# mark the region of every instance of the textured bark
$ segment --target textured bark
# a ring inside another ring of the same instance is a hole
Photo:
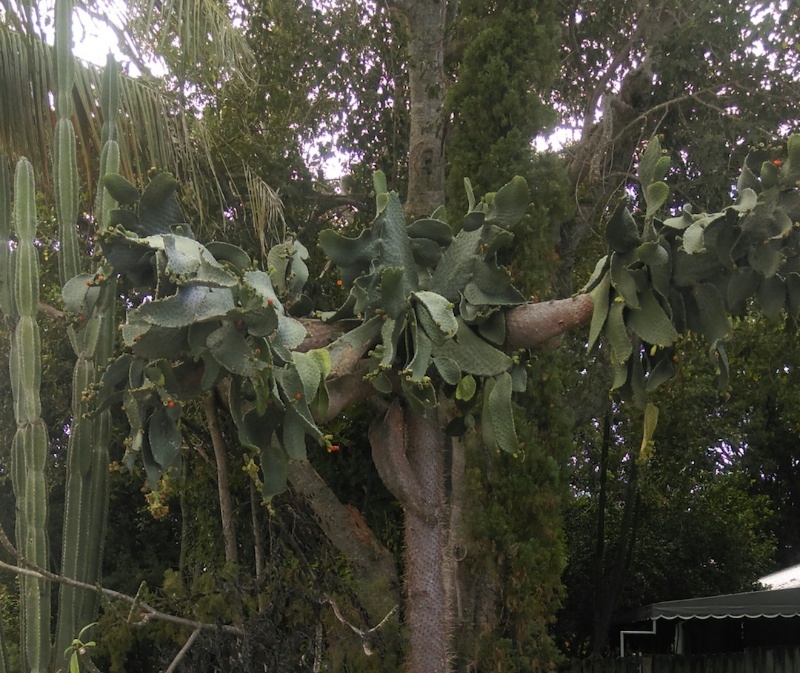
[[[483,625],[492,620],[496,587],[490,582],[475,582],[475,577],[458,577],[457,564],[465,555],[468,542],[460,537],[464,505],[463,480],[463,449],[443,432],[449,416],[446,405],[423,416],[406,411],[395,401],[386,417],[375,421],[369,434],[378,473],[405,510],[406,618],[409,644],[405,673],[448,673],[453,670],[454,633],[457,621],[468,628]],[[375,538],[357,511],[341,504],[309,464],[291,462],[288,476],[293,489],[302,494],[313,508],[328,539],[353,563],[361,600],[375,624],[398,602],[396,572],[390,555]],[[346,406],[375,394],[371,384],[363,379],[369,368],[364,356],[371,344],[352,344],[345,333],[308,320],[309,337],[299,351],[328,346],[336,365],[336,376],[328,381],[330,406],[321,422],[335,418]],[[591,320],[593,305],[590,295],[582,294],[566,300],[524,304],[507,312],[508,349],[528,348],[548,341]]]
[[[325,323],[318,319],[310,318],[304,318],[299,320],[307,330],[306,339],[295,350],[298,352],[307,352],[313,349],[326,347],[343,335],[350,329],[361,323],[357,321],[342,320],[335,323]]]
[[[407,608],[410,645],[407,673],[445,673],[450,670],[451,646],[453,627],[451,586],[453,574],[448,546],[448,519],[444,493],[445,481],[445,457],[447,438],[436,414],[431,411],[426,418],[412,413],[407,416],[408,444],[408,459],[417,475],[424,497],[433,504],[437,519],[433,521],[427,520],[413,510],[407,510],[405,524],[407,591]]]
[[[334,419],[347,407],[356,402],[369,398],[375,394],[375,390],[370,381],[364,379],[364,375],[369,372],[369,362],[363,359],[355,364],[349,374],[327,380],[329,398],[327,411],[324,417],[317,418],[317,422],[326,422]]]
[[[428,494],[424,492],[415,472],[408,459],[407,450],[405,414],[400,404],[399,399],[395,399],[384,418],[372,424],[369,431],[369,438],[372,449],[373,461],[380,477],[386,487],[402,505],[407,514],[410,509],[425,521],[433,522],[437,517],[433,501],[429,500]]]
[[[356,509],[341,503],[311,465],[306,462],[290,461],[289,466],[289,479],[292,489],[306,499],[313,510],[323,532],[330,541],[352,564],[356,581],[364,590],[359,592],[359,597],[374,623],[378,623],[399,602],[398,579],[394,561],[391,554],[379,541]]]
[[[446,88],[444,68],[445,34],[447,1],[442,0],[408,0],[392,4],[406,19],[409,37],[408,52],[410,121],[408,171],[408,191],[405,206],[406,215],[411,219],[426,217],[444,203],[445,189],[444,134],[443,104]]]
[[[580,294],[568,299],[557,300],[541,303],[527,303],[512,309],[506,314],[508,336],[506,345],[509,350],[532,347],[546,342],[575,328],[588,324],[591,319],[593,311],[593,303],[589,294]]]

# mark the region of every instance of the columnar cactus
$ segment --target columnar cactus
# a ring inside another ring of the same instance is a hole
[[[59,274],[62,285],[80,272],[80,242],[76,228],[78,212],[78,177],[75,133],[71,121],[73,110],[72,94],[74,85],[74,58],[72,54],[72,38],[71,21],[73,0],[56,0],[55,46],[56,70],[56,104],[57,122],[53,155],[57,218],[59,223]]]
[[[95,411],[92,401],[98,370],[108,364],[115,344],[115,280],[105,278],[102,270],[92,275],[81,273],[81,243],[76,228],[79,204],[75,133],[71,121],[74,59],[71,52],[71,0],[58,0],[56,7],[56,102],[57,122],[53,155],[56,204],[60,243],[59,268],[65,304],[73,322],[67,329],[77,357],[72,384],[72,420],[67,459],[66,493],[61,574],[91,585],[98,580],[107,513],[108,452],[111,430],[110,411]],[[21,556],[40,567],[47,567],[46,532],[47,493],[44,478],[44,464],[47,453],[47,432],[39,416],[40,353],[38,328],[35,318],[39,288],[38,263],[34,242],[36,227],[33,176],[31,164],[21,159],[16,172],[14,217],[18,242],[15,249],[0,245],[0,309],[15,327],[11,348],[11,376],[18,428],[14,441],[12,478],[18,505],[16,538]],[[28,670],[44,671],[50,658],[50,598],[48,584],[22,576],[22,639]],[[60,585],[57,640],[54,652],[57,663],[77,632],[96,617],[97,594]],[[106,70],[102,96],[104,121],[101,175],[119,171],[119,148],[116,141],[116,113],[118,106],[117,69],[111,59]],[[0,168],[0,239],[8,241],[11,235],[11,192],[5,163]],[[117,202],[101,188],[96,201],[96,217],[102,227]]]
[[[99,578],[108,507],[108,448],[111,432],[110,410],[95,412],[92,392],[98,377],[98,370],[106,366],[113,353],[115,334],[114,316],[116,281],[101,270],[92,275],[80,273],[79,258],[70,245],[64,249],[60,267],[65,305],[75,320],[67,329],[77,358],[73,374],[72,423],[68,449],[62,555],[62,574],[91,585]],[[74,225],[78,207],[77,191],[68,187],[77,183],[73,129],[68,119],[61,118],[58,123],[64,130],[57,136],[56,163],[57,198],[61,240],[77,239]],[[59,659],[79,630],[95,619],[97,608],[97,594],[62,584],[60,588],[57,634],[55,657]],[[102,99],[104,144],[101,157],[101,178],[107,172],[116,173],[119,168],[119,148],[115,138],[118,101],[118,81],[116,63],[109,57],[104,76]],[[101,228],[106,223],[109,211],[117,204],[101,186],[95,205],[95,215]],[[71,54],[66,50],[61,56],[71,61]],[[57,24],[57,30],[66,30],[67,25]],[[70,84],[66,79],[58,81],[60,86]],[[67,21],[59,12],[59,20]]]
[[[11,203],[11,187],[8,167],[5,157],[0,157],[0,241],[6,241],[10,239],[12,214]],[[0,312],[5,316],[10,316],[13,312],[12,290],[11,281],[13,276],[9,274],[11,253],[8,245],[0,245]],[[0,673],[8,672],[7,654],[5,644],[5,638],[2,625],[2,620],[0,620]]]
[[[27,561],[44,568],[48,565],[46,528],[47,512],[47,490],[45,480],[45,463],[48,452],[48,438],[46,426],[41,418],[40,386],[41,382],[41,360],[39,327],[36,318],[39,300],[38,256],[35,244],[36,228],[35,186],[32,165],[24,158],[17,163],[14,190],[14,225],[17,236],[17,245],[8,264],[2,268],[7,278],[13,278],[13,292],[9,295],[4,292],[3,309],[9,322],[15,323],[10,352],[10,374],[17,427],[12,446],[12,482],[17,503],[16,540],[18,553]],[[46,671],[50,648],[50,595],[48,582],[27,577],[20,577],[22,617],[22,650],[27,671]]]

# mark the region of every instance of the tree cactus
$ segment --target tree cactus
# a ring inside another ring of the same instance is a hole
[[[318,351],[294,358],[291,351],[305,339],[306,327],[289,315],[276,288],[285,288],[286,296],[298,297],[294,278],[307,278],[302,245],[288,242],[281,250],[286,264],[276,264],[271,274],[255,269],[248,255],[234,246],[218,243],[205,247],[193,239],[190,227],[182,221],[175,197],[176,181],[168,174],[160,174],[141,193],[120,176],[108,176],[104,183],[122,207],[110,213],[109,225],[99,239],[108,264],[128,283],[153,298],[129,310],[122,334],[128,352],[119,357],[105,372],[100,395],[104,406],[121,394],[131,426],[130,447],[125,459],[128,466],[141,457],[151,486],[156,489],[161,475],[179,462],[181,438],[178,426],[183,402],[214,386],[223,376],[232,375],[231,406],[243,444],[260,454],[265,470],[262,493],[268,497],[284,489],[287,459],[306,459],[305,434],[325,443],[326,439],[313,420],[312,410],[327,404],[323,382],[330,365],[328,357]],[[271,439],[276,432],[283,448],[277,453]]]
[[[57,1],[57,125],[54,155],[63,299],[72,321],[68,332],[77,357],[73,379],[73,419],[68,450],[62,574],[90,585],[97,582],[105,524],[110,405],[122,401],[132,428],[124,464],[142,463],[152,489],[180,462],[182,405],[228,380],[229,407],[242,445],[260,459],[262,494],[268,498],[284,489],[290,460],[305,460],[307,438],[330,444],[317,423],[329,414],[329,381],[367,354],[367,381],[391,400],[369,431],[373,459],[381,477],[405,510],[410,672],[450,671],[456,562],[451,552],[459,514],[447,490],[455,480],[454,441],[475,427],[488,447],[514,454],[521,451],[511,410],[512,395],[527,385],[524,355],[510,352],[509,344],[528,345],[512,317],[527,307],[501,260],[513,237],[509,230],[525,215],[530,195],[521,177],[478,202],[466,181],[469,209],[457,233],[446,223],[443,209],[408,225],[399,199],[379,172],[375,177],[377,216],[355,239],[324,231],[319,240],[351,291],[341,308],[320,316],[326,321],[351,320],[345,334],[325,347],[302,352],[310,301],[301,293],[308,276],[306,248],[290,240],[268,251],[268,271],[260,271],[244,251],[226,243],[200,244],[183,218],[176,197],[177,181],[168,173],[157,174],[142,191],[118,174],[119,150],[115,140],[116,69],[109,64],[103,89],[104,145],[101,160],[102,185],[95,208],[99,227],[95,239],[105,259],[93,273],[82,273],[76,228],[78,183],[71,115],[70,1]],[[741,174],[738,202],[721,213],[658,217],[670,191],[664,181],[670,165],[655,138],[642,156],[638,171],[644,209],[638,220],[622,202],[605,228],[610,252],[599,262],[587,288],[594,305],[589,341],[608,345],[615,374],[614,387],[645,410],[644,454],[658,415],[647,394],[674,373],[673,354],[678,334],[689,329],[706,335],[723,391],[728,387],[724,342],[730,331],[729,316],[755,301],[768,315],[800,318],[800,194],[800,139],[793,136],[785,147],[754,147]],[[32,172],[24,159],[17,168],[15,218],[18,244],[13,251],[0,245],[0,306],[14,326],[10,367],[17,426],[12,477],[18,500],[17,539],[21,555],[46,567],[44,462],[48,437],[39,415],[38,286]],[[46,583],[25,578],[22,582],[24,652],[31,670],[44,670],[49,644],[49,598]],[[60,595],[56,658],[95,614],[95,594],[63,586]],[[114,359],[114,297],[124,288],[130,301],[122,331],[123,353]],[[0,165],[0,233],[9,236],[8,182]]]
[[[524,303],[524,297],[513,287],[507,270],[498,263],[498,253],[510,244],[513,237],[507,229],[523,218],[528,200],[528,187],[519,177],[477,205],[467,182],[470,210],[465,217],[463,229],[454,235],[447,223],[435,216],[406,225],[398,195],[387,191],[384,177],[378,174],[375,182],[379,213],[372,227],[351,240],[331,230],[322,232],[319,241],[331,259],[339,266],[343,280],[353,287],[342,308],[323,317],[329,320],[362,316],[368,323],[376,314],[382,321],[380,345],[373,352],[375,365],[370,377],[377,390],[388,393],[392,388],[392,376],[397,375],[404,395],[414,412],[423,413],[437,404],[437,386],[460,403],[459,419],[452,429],[475,425],[474,413],[480,410],[484,420],[485,436],[490,445],[513,453],[519,448],[510,413],[497,413],[504,403],[509,406],[512,389],[524,383],[524,369],[501,350],[506,338],[504,308]],[[482,397],[476,395],[476,377],[488,380]],[[482,398],[491,399],[493,404],[481,404]]]
[[[287,314],[283,301],[297,304],[306,275],[303,246],[291,241],[270,252],[270,273],[254,269],[246,253],[226,244],[203,245],[194,240],[175,203],[175,179],[162,173],[142,193],[120,176],[106,176],[105,186],[122,207],[112,212],[99,240],[108,265],[147,300],[130,308],[122,332],[127,349],[105,372],[99,394],[101,409],[122,397],[132,429],[126,464],[142,459],[152,489],[180,460],[181,435],[178,427],[182,403],[230,376],[230,407],[242,445],[260,454],[263,494],[268,497],[286,488],[287,461],[306,459],[305,435],[327,442],[315,420],[326,415],[328,395],[325,382],[343,352],[363,353],[374,345],[368,377],[379,392],[402,392],[405,404],[393,403],[385,423],[372,431],[373,457],[381,474],[406,511],[409,570],[438,589],[429,601],[412,600],[412,639],[425,640],[433,622],[452,623],[448,598],[453,583],[447,572],[446,425],[456,435],[481,422],[489,446],[514,453],[520,450],[509,405],[513,391],[525,385],[524,366],[501,350],[506,334],[503,309],[524,303],[497,254],[513,240],[507,228],[523,217],[528,197],[527,185],[519,178],[478,204],[470,194],[471,209],[457,235],[437,216],[407,226],[397,194],[387,191],[384,176],[376,175],[378,214],[373,225],[354,240],[327,231],[320,240],[352,289],[343,307],[324,316],[328,320],[360,318],[363,324],[326,348],[303,353],[292,352],[306,337],[306,328]],[[435,654],[418,662],[417,671],[431,658],[439,663],[429,670],[445,670],[449,626]],[[90,295],[89,288],[69,285],[71,300],[81,305]],[[443,395],[452,399],[446,413],[434,410]]]

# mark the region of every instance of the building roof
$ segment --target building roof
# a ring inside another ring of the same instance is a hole
[[[770,574],[763,577],[758,580],[759,583],[770,589],[779,589],[800,587],[800,564],[798,564]]]
[[[663,602],[645,606],[635,611],[632,616],[632,621],[640,621],[660,619],[683,619],[785,617],[800,616],[800,586],[791,588],[776,589]]]

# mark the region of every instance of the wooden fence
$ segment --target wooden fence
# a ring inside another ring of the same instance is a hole
[[[743,653],[734,653],[707,655],[650,655],[612,659],[574,660],[564,670],[570,673],[800,673],[800,648],[788,649],[750,650]]]

